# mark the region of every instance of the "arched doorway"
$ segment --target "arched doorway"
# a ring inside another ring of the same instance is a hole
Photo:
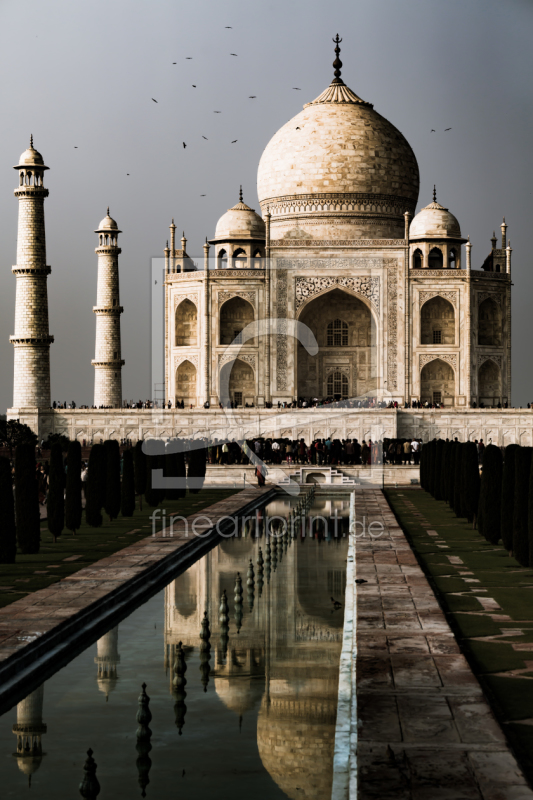
[[[439,248],[435,247],[430,250],[428,258],[428,263],[429,269],[441,269],[443,266],[443,253]]]
[[[413,268],[418,269],[422,269],[423,257],[422,251],[418,248],[414,251],[413,258]]]
[[[478,320],[478,345],[500,346],[502,343],[502,314],[499,305],[491,298],[487,298],[479,305]]]
[[[501,402],[501,371],[498,365],[493,361],[489,359],[484,362],[479,369],[478,376],[478,388],[479,403],[489,407],[496,406]]]
[[[442,403],[447,406],[454,405],[455,393],[455,376],[454,371],[450,364],[442,360],[437,358],[424,366],[421,371],[421,399],[422,403]]]
[[[421,310],[421,344],[442,344],[451,345],[455,344],[455,315],[453,306],[450,302],[439,296],[437,296],[424,303]]]
[[[318,342],[319,349],[316,355],[309,355],[300,342],[297,347],[297,396],[305,399],[333,397],[337,399],[358,397],[377,389],[377,340],[376,327],[371,310],[363,301],[348,292],[336,288],[314,299],[304,306],[298,320],[309,327]]]
[[[242,339],[241,332],[246,326],[254,321],[254,310],[251,304],[242,298],[238,297],[233,297],[222,305],[220,313],[220,344],[224,345],[235,344],[242,344]],[[246,344],[253,344],[254,340],[247,340]]]
[[[184,299],[176,308],[175,317],[175,346],[184,346],[197,345],[197,308],[195,304],[188,299]]]
[[[224,364],[220,372],[220,390],[219,392],[220,400],[224,406],[231,402],[236,407],[251,405],[255,402],[255,383],[254,372],[251,365],[237,358],[236,360]]]
[[[197,371],[195,366],[189,361],[185,359],[178,367],[176,374],[176,381],[175,398],[176,404],[183,401],[186,408],[190,405],[196,406],[197,402],[197,390],[196,386],[197,378]]]

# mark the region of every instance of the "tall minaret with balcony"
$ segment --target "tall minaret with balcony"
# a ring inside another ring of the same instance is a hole
[[[47,277],[52,270],[46,264],[46,252],[44,210],[44,200],[49,193],[43,184],[44,171],[48,169],[40,153],[34,149],[32,136],[30,146],[21,156],[18,164],[13,168],[19,171],[19,186],[14,192],[19,201],[18,235],[17,242],[17,264],[11,268],[16,277],[15,331],[10,340],[14,346],[14,382],[13,407],[50,408],[50,345],[54,339],[49,333],[47,286]]]
[[[95,368],[95,380],[94,403],[95,407],[117,408],[122,406],[121,368],[125,362],[121,359],[120,316],[124,309],[120,306],[118,257],[121,252],[118,242],[119,229],[116,221],[110,217],[108,207],[106,216],[95,231],[99,237],[99,245],[95,251],[98,257],[97,304],[93,309],[96,316],[96,332],[95,357],[92,363]]]

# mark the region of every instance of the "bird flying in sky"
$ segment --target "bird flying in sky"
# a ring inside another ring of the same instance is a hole
[[[183,148],[186,148],[187,146],[185,142],[182,142],[183,146]]]
[[[78,149],[78,146],[74,146],[74,149]]]
[[[234,140],[230,143],[235,143],[239,140]]]
[[[205,195],[207,194],[203,194],[199,196],[204,197],[207,196]]]
[[[452,130],[451,126],[450,128],[445,129],[445,132],[451,130]]]
[[[232,29],[232,26],[225,26],[226,29]]]
[[[220,111],[216,111],[215,109],[214,113],[223,113]]]
[[[152,98],[153,102],[158,103],[158,101],[156,99]]]
[[[256,96],[249,96],[249,99],[256,99]]]
[[[208,140],[208,138],[202,135],[202,139],[203,138],[206,140]]]
[[[301,90],[300,87],[291,87],[295,90]]]
[[[436,132],[435,129],[431,129],[430,133],[431,132]]]
[[[196,85],[192,85],[192,88],[197,88]]]
[[[237,54],[232,53],[229,55],[233,56],[237,56]]]
[[[173,65],[176,65],[178,63],[176,62],[172,62]]]
[[[192,60],[192,57],[186,57],[186,60]]]

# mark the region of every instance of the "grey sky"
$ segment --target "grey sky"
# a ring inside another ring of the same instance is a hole
[[[505,215],[513,251],[513,405],[524,405],[533,399],[533,374],[531,369],[533,273],[530,256],[533,161],[531,157],[533,110],[533,4],[527,0],[359,0],[267,0],[197,0],[193,2],[130,0],[2,0],[0,7],[1,120],[0,143],[0,413],[12,403],[13,351],[7,337],[13,333],[15,281],[10,269],[16,258],[17,202],[12,194],[18,179],[12,167],[28,144],[30,132],[50,171],[44,177],[51,194],[45,202],[48,262],[53,269],[48,281],[53,399],[92,403],[96,281],[95,228],[109,206],[122,231],[121,282],[124,398],[149,397],[150,258],[162,255],[171,217],[188,238],[188,252],[200,261],[204,239],[213,235],[217,219],[238,200],[239,183],[243,184],[245,202],[257,209],[256,170],[263,149],[275,131],[326,87],[332,78],[333,36],[340,32],[344,81],[401,130],[415,151],[421,171],[420,209],[429,202],[435,182],[439,201],[458,217],[464,235],[471,236],[473,267],[478,269],[490,249],[490,237]]]

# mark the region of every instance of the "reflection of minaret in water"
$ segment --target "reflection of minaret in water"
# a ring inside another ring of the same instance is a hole
[[[23,773],[28,775],[30,787],[32,774],[39,768],[43,755],[41,739],[42,734],[47,733],[47,726],[42,721],[42,717],[44,690],[44,683],[17,705],[17,723],[13,725],[12,731],[17,737],[17,752],[13,754],[18,759],[18,767]]]
[[[94,662],[98,665],[98,670],[97,681],[99,690],[106,694],[106,702],[108,701],[109,693],[114,690],[118,679],[117,672],[117,666],[120,661],[120,656],[118,652],[118,626],[116,626],[97,641],[97,655]]]

